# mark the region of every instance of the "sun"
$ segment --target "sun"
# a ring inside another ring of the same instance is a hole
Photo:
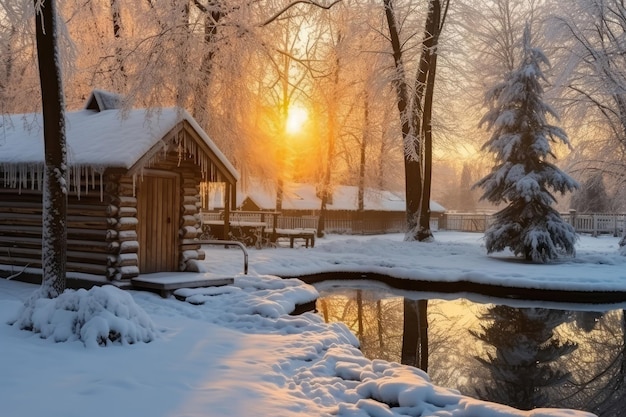
[[[304,124],[308,118],[308,113],[306,109],[302,107],[296,106],[291,106],[288,112],[285,131],[289,134],[295,134],[301,131]]]

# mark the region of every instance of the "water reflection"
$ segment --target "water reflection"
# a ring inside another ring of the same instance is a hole
[[[435,384],[455,388],[468,395],[525,409],[541,407],[557,407],[583,409],[603,417],[624,416],[626,407],[626,361],[624,351],[626,332],[624,306],[593,305],[594,312],[585,306],[573,305],[558,306],[519,302],[511,306],[484,299],[474,303],[464,298],[444,300],[417,293],[397,292],[376,287],[344,288],[321,285],[317,309],[327,322],[340,321],[349,326],[361,341],[361,349],[367,357],[403,363],[427,370]]]

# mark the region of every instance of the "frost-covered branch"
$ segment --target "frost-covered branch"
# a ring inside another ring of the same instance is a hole
[[[341,1],[342,0],[336,0],[329,4],[330,5],[326,5],[310,0],[297,0],[289,4],[269,18],[257,26],[263,27],[273,22],[293,7],[299,4],[305,4],[314,6],[323,9],[328,10]]]

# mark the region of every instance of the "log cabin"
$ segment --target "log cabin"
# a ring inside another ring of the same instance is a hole
[[[68,164],[67,257],[67,278],[127,282],[140,274],[175,271],[194,271],[194,261],[204,259],[204,253],[194,240],[200,233],[200,190],[202,182],[220,182],[225,184],[226,196],[224,204],[227,214],[236,198],[236,183],[240,175],[216,145],[185,110],[177,108],[121,110],[119,96],[96,89],[90,96],[83,110],[66,113],[66,131]],[[41,114],[24,114],[0,117],[0,276],[6,277],[23,270],[32,275],[41,275],[42,193],[44,149]]]

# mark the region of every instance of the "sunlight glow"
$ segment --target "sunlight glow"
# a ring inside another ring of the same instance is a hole
[[[304,107],[293,106],[289,108],[286,124],[286,132],[289,134],[293,134],[297,133],[301,131],[304,124],[308,118],[308,112]]]

